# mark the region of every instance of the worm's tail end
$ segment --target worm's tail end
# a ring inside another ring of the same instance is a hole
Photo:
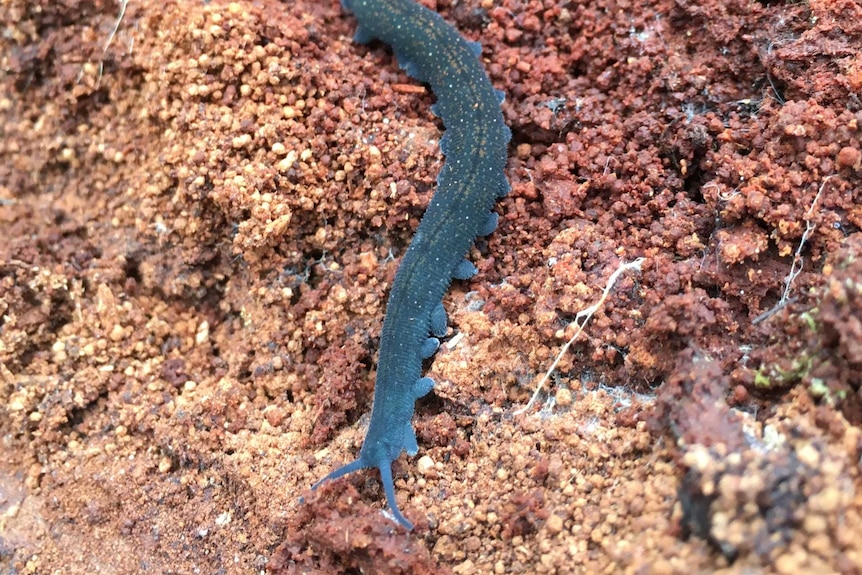
[[[392,515],[399,524],[409,531],[413,530],[413,524],[405,518],[398,508],[395,496],[393,480],[391,472],[391,462],[384,462],[383,465],[378,466],[380,473],[382,483],[389,508]]]
[[[380,473],[381,481],[391,514],[397,522],[410,532],[413,528],[413,524],[408,520],[404,516],[399,510],[395,496],[393,479],[391,472],[391,461],[387,461],[378,466]],[[338,468],[337,468],[311,486],[312,491],[316,490],[320,485],[328,481],[336,479],[355,471],[365,468],[370,467],[360,456],[360,458]],[[300,499],[300,503],[304,502]]]
[[[334,470],[311,486],[312,491],[316,490],[320,485],[327,481],[339,478],[352,472],[368,467],[361,458],[359,458]]]

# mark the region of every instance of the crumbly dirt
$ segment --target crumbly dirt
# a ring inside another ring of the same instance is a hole
[[[443,128],[429,110],[434,96],[399,70],[387,46],[353,44],[354,20],[333,0],[212,2],[67,0],[6,0],[0,7],[0,439],[0,573],[631,573],[862,573],[862,393],[862,5],[855,1],[628,0],[424,0],[477,42],[494,85],[508,95],[502,109],[514,133],[507,172],[513,192],[499,203],[500,227],[471,251],[480,273],[447,294],[451,334],[428,368],[438,387],[417,405],[418,457],[394,465],[398,502],[417,528],[409,534],[383,515],[384,497],[374,471],[353,474],[311,493],[309,485],[357,453],[372,396],[376,349],[388,291],[444,160],[437,145]],[[558,366],[533,409],[518,415],[574,327],[577,314],[597,301],[612,271],[643,256],[642,272],[626,272]]]

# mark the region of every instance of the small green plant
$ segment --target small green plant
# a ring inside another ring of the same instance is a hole
[[[788,387],[806,377],[813,367],[813,358],[808,355],[803,355],[792,359],[788,368],[776,363],[762,366],[755,371],[754,383],[756,388],[763,389],[775,389]]]
[[[832,407],[846,399],[847,393],[846,389],[835,390],[831,390],[823,379],[819,378],[812,378],[809,387],[809,392],[812,397],[819,400]]]

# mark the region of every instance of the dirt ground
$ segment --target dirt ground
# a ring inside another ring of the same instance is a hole
[[[428,368],[438,387],[416,406],[420,455],[395,463],[398,503],[417,527],[409,534],[383,515],[384,499],[375,471],[356,473],[311,492],[310,484],[357,454],[371,402],[377,343],[389,287],[443,164],[438,144],[443,127],[430,111],[434,95],[400,71],[387,46],[353,44],[354,19],[334,0],[178,2],[174,0],[3,0],[0,17],[0,574],[156,573],[481,574],[862,573],[862,182],[862,4],[852,0],[763,1],[735,0],[424,0],[472,40],[478,40],[513,134],[507,171],[513,193],[499,202],[500,228],[471,251],[480,273],[447,294],[451,334]],[[643,265],[624,273],[525,413],[520,413],[574,327],[578,312],[596,303],[615,268],[642,256]]]

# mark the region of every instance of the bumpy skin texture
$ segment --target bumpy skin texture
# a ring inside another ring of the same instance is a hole
[[[440,143],[447,160],[437,178],[438,188],[396,273],[384,321],[371,419],[358,459],[331,473],[315,485],[362,468],[378,467],[389,506],[397,521],[410,530],[412,526],[397,508],[391,474],[391,464],[403,450],[413,455],[418,449],[412,422],[415,400],[429,392],[434,381],[421,377],[422,360],[437,348],[429,334],[444,335],[446,316],[441,303],[453,277],[464,279],[475,272],[475,267],[462,261],[477,236],[492,232],[498,218],[490,212],[497,197],[505,195],[510,188],[504,174],[510,132],[499,109],[503,94],[493,88],[478,58],[481,47],[466,40],[437,14],[409,0],[343,0],[343,4],[360,22],[354,39],[364,43],[377,38],[393,47],[400,64],[410,75],[430,85],[438,100],[432,109],[444,122],[446,131]]]

